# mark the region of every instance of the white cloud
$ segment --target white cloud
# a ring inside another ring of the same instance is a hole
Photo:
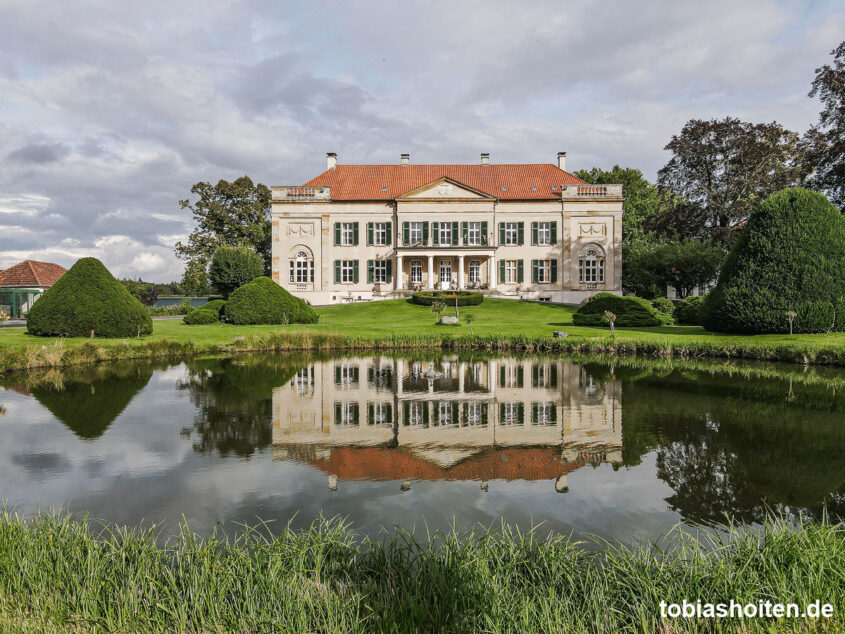
[[[6,196],[0,196],[0,213],[7,214],[20,214],[26,216],[34,216],[46,209],[50,202],[50,198],[46,196],[31,193]]]

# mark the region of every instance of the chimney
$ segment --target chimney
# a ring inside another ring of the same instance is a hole
[[[558,160],[558,166],[561,170],[565,170],[566,168],[566,152],[558,152],[557,156]]]
[[[489,153],[481,153],[481,164],[484,165],[489,165],[489,157],[490,157]]]
[[[404,165],[408,165],[410,160],[410,155],[407,153],[402,153],[401,156],[401,164]]]
[[[334,152],[330,152],[326,154],[327,158],[327,170],[335,169],[337,162],[337,154]]]

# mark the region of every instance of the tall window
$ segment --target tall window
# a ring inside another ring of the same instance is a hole
[[[480,283],[480,260],[471,260],[469,264],[469,281],[472,283]]]
[[[291,382],[295,387],[296,392],[298,396],[305,396],[313,386],[313,365],[311,365],[298,371]]]
[[[537,278],[538,282],[542,283],[546,283],[551,282],[551,261],[546,259],[547,260],[538,260],[538,274]]]
[[[423,244],[423,222],[411,222],[410,225],[409,232],[410,244]]]
[[[502,407],[501,424],[506,425],[516,425],[521,424],[520,415],[520,403],[509,402],[500,404]]]
[[[355,223],[342,223],[341,232],[341,245],[346,246],[351,246],[355,244],[354,237],[354,231]]]
[[[481,222],[468,222],[467,241],[467,245],[482,245],[481,230]]]
[[[539,222],[538,224],[537,245],[551,245],[551,222]]]
[[[341,281],[344,283],[352,283],[354,280],[354,260],[343,260],[341,264]]]
[[[412,260],[410,270],[410,283],[422,283],[422,264],[421,260]]]
[[[442,401],[438,403],[439,409],[439,420],[441,425],[450,425],[456,422],[452,418],[452,410],[451,403],[447,401]]]
[[[605,257],[594,249],[589,249],[579,259],[579,283],[603,283],[605,280]]]
[[[387,262],[384,260],[375,260],[373,263],[373,277],[374,283],[387,283]]]
[[[314,265],[313,260],[309,259],[307,253],[303,252],[298,252],[295,260],[290,260],[290,282],[299,284],[313,282],[314,280]]]
[[[518,244],[518,223],[505,223],[505,245],[510,246],[514,246]]]
[[[452,276],[452,260],[440,260],[440,281],[443,285],[447,284],[451,284]]]
[[[450,246],[452,242],[452,224],[448,222],[441,222],[439,228],[440,236],[439,234],[440,242],[440,246]]]
[[[359,419],[359,407],[358,402],[344,401],[336,404],[337,424],[342,425],[358,425]]]
[[[518,271],[517,260],[507,260],[505,269],[506,273],[506,283],[518,283]]]
[[[387,245],[387,236],[386,223],[374,223],[373,230],[373,235],[374,245],[379,246],[383,246]]]
[[[408,418],[406,424],[411,425],[422,425],[427,422],[424,417],[424,410],[423,403],[415,401],[408,402]]]
[[[541,402],[532,404],[533,423],[541,425],[549,425],[555,423],[556,414],[554,404],[549,402]]]
[[[481,403],[477,402],[466,403],[465,411],[466,415],[465,424],[470,425],[479,425],[481,422]]]

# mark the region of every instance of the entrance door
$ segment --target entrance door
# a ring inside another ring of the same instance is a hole
[[[452,260],[440,260],[440,282],[442,287],[447,287],[451,284],[452,278]]]

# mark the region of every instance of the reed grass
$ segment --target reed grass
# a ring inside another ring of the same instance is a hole
[[[570,632],[839,631],[845,590],[845,526],[826,523],[800,525],[771,518],[759,529],[730,525],[724,533],[672,530],[663,540],[630,547],[608,544],[593,552],[567,537],[509,528],[432,534],[423,542],[400,530],[361,540],[341,520],[319,521],[303,532],[287,527],[274,537],[267,526],[246,527],[231,539],[216,531],[204,538],[183,527],[176,537],[158,541],[155,527],[131,529],[105,526],[61,515],[40,514],[30,521],[7,511],[0,514],[0,623],[39,626],[32,631],[215,632],[219,631],[374,632]],[[834,619],[732,620],[660,619],[659,601],[683,601],[793,602],[802,605],[818,600],[835,605]]]

